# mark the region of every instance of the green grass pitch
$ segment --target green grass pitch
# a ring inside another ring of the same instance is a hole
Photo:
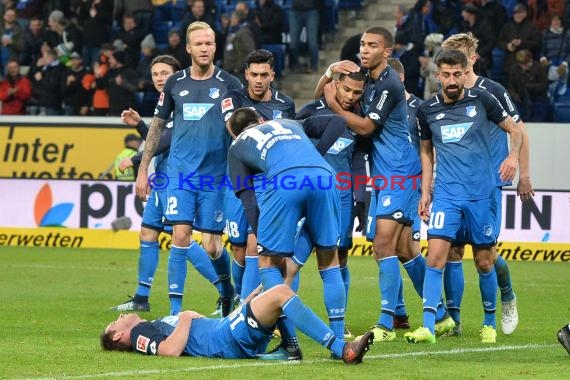
[[[570,357],[556,340],[556,331],[570,320],[570,266],[566,263],[538,262],[509,262],[515,290],[518,296],[520,323],[513,336],[503,336],[499,321],[497,343],[493,345],[481,345],[478,334],[483,317],[477,279],[472,260],[464,263],[466,285],[462,313],[464,327],[462,337],[442,337],[433,345],[411,345],[404,342],[403,332],[399,332],[395,342],[373,345],[361,366],[349,367],[340,362],[328,360],[329,352],[302,335],[301,343],[305,359],[302,363],[261,362],[254,360],[218,360],[214,359],[146,357],[131,353],[111,353],[101,351],[98,339],[100,332],[117,314],[109,311],[110,307],[123,301],[135,290],[138,251],[131,251],[31,248],[0,248],[0,320],[2,328],[0,335],[0,378],[61,378],[80,379],[103,378],[173,378],[228,379],[259,378],[326,379],[354,377],[360,379],[423,379],[446,378],[477,379],[547,379],[562,378],[570,374]],[[346,323],[353,333],[360,333],[376,321],[379,308],[377,264],[369,257],[349,257],[352,279]],[[209,315],[215,308],[216,291],[190,267],[188,274],[184,306]],[[324,317],[321,282],[316,269],[316,263],[312,259],[302,271],[300,296],[319,316]],[[162,252],[150,301],[152,312],[143,314],[148,319],[169,313],[166,291],[166,270],[167,252]],[[421,323],[421,301],[415,294],[408,278],[403,274],[406,299],[413,329]],[[497,317],[500,322],[500,305]]]

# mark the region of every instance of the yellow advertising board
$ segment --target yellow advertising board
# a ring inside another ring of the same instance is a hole
[[[137,231],[122,231],[114,232],[110,230],[102,229],[41,228],[0,228],[0,246],[33,247],[83,248],[98,249],[139,249],[139,236]],[[541,261],[570,262],[570,243],[499,242],[497,252],[507,260],[520,261]],[[348,254],[354,256],[372,256],[372,245],[360,236],[354,240],[354,245]],[[166,250],[170,248],[171,243],[170,236],[162,233],[159,238],[159,245],[161,249]],[[472,259],[472,249],[467,245],[464,259]],[[427,242],[422,240],[421,245],[423,254],[427,254]],[[198,232],[192,236],[197,242],[201,243],[201,236]],[[225,245],[230,245],[224,235],[223,241]]]
[[[135,132],[132,128],[116,124],[104,124],[110,120],[103,121],[98,117],[99,122],[87,123],[55,122],[51,123],[45,122],[41,125],[35,125],[31,122],[25,123],[11,123],[0,120],[0,177],[7,178],[65,179],[98,179],[113,163],[116,157],[123,148],[125,135]]]

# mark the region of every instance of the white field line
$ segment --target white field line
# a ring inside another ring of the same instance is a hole
[[[312,359],[300,361],[288,362],[284,361],[264,362],[252,360],[247,360],[237,363],[175,369],[137,370],[122,371],[59,377],[29,378],[28,379],[40,380],[63,379],[86,379],[116,377],[122,377],[142,375],[160,375],[178,373],[190,373],[224,369],[233,369],[291,365],[301,365],[330,362],[330,359]],[[557,344],[527,344],[525,345],[510,345],[491,347],[469,348],[462,348],[440,351],[428,351],[372,355],[365,355],[365,361],[384,359],[394,359],[416,357],[427,356],[464,354],[467,353],[482,353],[502,351],[533,350],[557,347]]]

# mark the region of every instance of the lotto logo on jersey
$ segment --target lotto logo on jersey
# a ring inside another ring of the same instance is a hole
[[[335,143],[331,146],[327,152],[327,154],[334,154],[334,155],[338,154],[352,143],[352,140],[344,138],[340,137],[342,138],[337,139]]]
[[[137,338],[136,343],[136,347],[137,351],[139,351],[145,353],[147,352],[148,344],[149,346],[150,339],[144,336],[140,335]]]
[[[472,125],[474,123],[470,122],[469,123],[465,123],[449,125],[444,125],[440,127],[442,140],[443,143],[449,143],[456,142],[460,141]]]
[[[192,121],[201,120],[202,118],[209,110],[213,105],[209,103],[183,103],[183,119],[188,121]]]

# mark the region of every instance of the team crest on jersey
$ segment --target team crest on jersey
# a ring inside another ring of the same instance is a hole
[[[156,103],[160,106],[162,106],[164,101],[164,92],[161,92],[160,96],[159,97],[158,103]]]
[[[440,127],[442,142],[447,143],[457,142],[461,140],[465,134],[474,123],[470,122],[469,123],[465,123],[449,125],[444,125]]]
[[[214,104],[208,103],[183,103],[183,119],[191,121],[201,120],[202,118],[209,110]]]
[[[209,96],[213,99],[216,99],[220,97],[220,89],[216,88],[210,88],[209,92]]]
[[[214,216],[214,221],[218,223],[222,222],[224,219],[223,211],[217,210],[216,209]]]
[[[488,237],[492,235],[493,233],[493,226],[491,225],[487,225],[483,227],[483,234]]]
[[[466,115],[469,117],[475,117],[477,114],[476,107],[474,106],[467,106],[466,109]]]
[[[272,118],[274,119],[278,119],[282,118],[282,111],[278,110],[273,110],[273,116]]]
[[[234,109],[233,101],[232,98],[224,98],[221,103],[222,109],[222,113],[224,113],[227,111]]]
[[[137,338],[136,343],[136,347],[137,351],[139,351],[145,353],[147,352],[148,344],[149,346],[150,339],[144,336],[140,335]]]
[[[335,155],[340,153],[343,150],[349,146],[353,141],[349,139],[340,137],[342,138],[337,139],[333,145],[331,146],[327,152],[327,154],[331,154]]]
[[[383,207],[387,207],[391,205],[391,197],[389,196],[383,196],[382,199],[382,203]]]

